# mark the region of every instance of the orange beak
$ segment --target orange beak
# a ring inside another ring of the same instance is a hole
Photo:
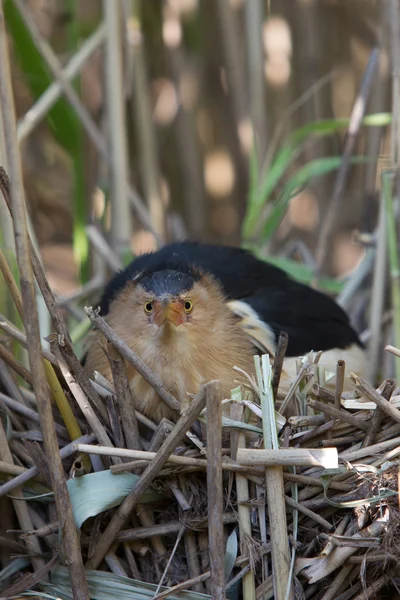
[[[170,300],[166,298],[161,301],[154,301],[154,323],[159,327],[163,325],[167,321],[168,321],[177,327],[184,322],[183,317],[183,311],[182,302],[175,300]]]

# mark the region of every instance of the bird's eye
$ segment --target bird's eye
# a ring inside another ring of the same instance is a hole
[[[153,302],[149,301],[150,302],[146,302],[144,306],[144,310],[146,314],[151,314],[153,309]]]
[[[184,303],[184,310],[187,314],[188,313],[192,312],[193,308],[193,304],[192,304],[191,300],[186,300]]]

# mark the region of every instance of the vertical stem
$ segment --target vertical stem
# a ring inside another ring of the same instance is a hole
[[[207,479],[209,526],[209,546],[211,581],[211,597],[215,600],[225,600],[224,561],[223,502],[222,459],[222,392],[220,382],[213,382],[206,385],[207,431]]]
[[[3,8],[3,4],[0,0],[0,99],[5,139],[5,146],[8,158],[11,177],[11,202],[14,225],[17,258],[20,275],[23,304],[24,320],[27,338],[30,365],[40,418],[45,451],[47,457],[62,536],[62,550],[68,565],[73,595],[76,600],[89,600],[89,595],[80,550],[79,542],[62,465],[52,413],[50,392],[46,379],[42,358],[38,317],[36,303],[34,281],[31,265],[31,259],[26,217],[21,167],[17,142],[15,116],[13,103],[8,50]]]
[[[396,347],[399,347],[400,341],[400,274],[399,259],[397,249],[397,241],[396,220],[394,212],[392,188],[393,177],[391,172],[385,171],[382,175],[382,188],[385,207],[387,231],[387,238],[389,257],[393,317],[394,323],[394,342]],[[396,378],[400,382],[400,361],[396,360],[395,362]]]
[[[128,177],[125,109],[124,96],[124,86],[122,72],[122,44],[121,40],[122,26],[122,10],[121,0],[116,0],[112,3],[108,0],[103,0],[103,6],[105,17],[107,38],[106,49],[106,92],[107,98],[109,135],[112,157],[112,201],[111,208],[112,212],[111,235],[113,250],[122,258],[126,257],[130,251],[131,220],[127,189]]]

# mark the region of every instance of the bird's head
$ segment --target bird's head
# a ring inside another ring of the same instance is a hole
[[[211,276],[192,269],[188,269],[184,271],[167,269],[149,273],[142,273],[133,280],[133,287],[125,297],[125,309],[129,306],[134,311],[130,313],[136,323],[146,329],[146,325],[150,327],[155,335],[167,333],[182,335],[187,329],[193,330],[199,326],[204,330],[211,330],[221,310],[225,310],[224,298],[219,285]]]
[[[173,270],[164,270],[142,275],[136,283],[135,296],[141,303],[144,316],[148,323],[162,328],[165,324],[178,327],[191,321],[195,307],[199,300],[198,283],[201,277],[197,272],[185,273]]]

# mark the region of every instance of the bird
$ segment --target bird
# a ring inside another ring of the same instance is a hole
[[[238,373],[254,373],[254,354],[268,353],[273,361],[280,331],[288,333],[288,343],[282,376],[282,389],[286,392],[296,375],[296,359],[312,351],[323,351],[319,362],[334,372],[338,358],[343,358],[350,369],[362,375],[365,367],[364,348],[346,313],[332,298],[292,278],[279,268],[255,256],[246,249],[183,240],[169,244],[156,251],[139,255],[124,269],[115,275],[105,287],[99,303],[99,313],[116,333],[154,372],[185,410],[202,383],[217,379],[221,381],[223,397],[229,398],[231,389],[237,385]],[[164,403],[153,389],[128,362],[127,371],[135,408],[156,422],[164,418],[177,420],[176,412]],[[104,349],[104,337],[96,330],[92,336],[83,366],[90,377],[96,370],[112,382],[111,370]]]

